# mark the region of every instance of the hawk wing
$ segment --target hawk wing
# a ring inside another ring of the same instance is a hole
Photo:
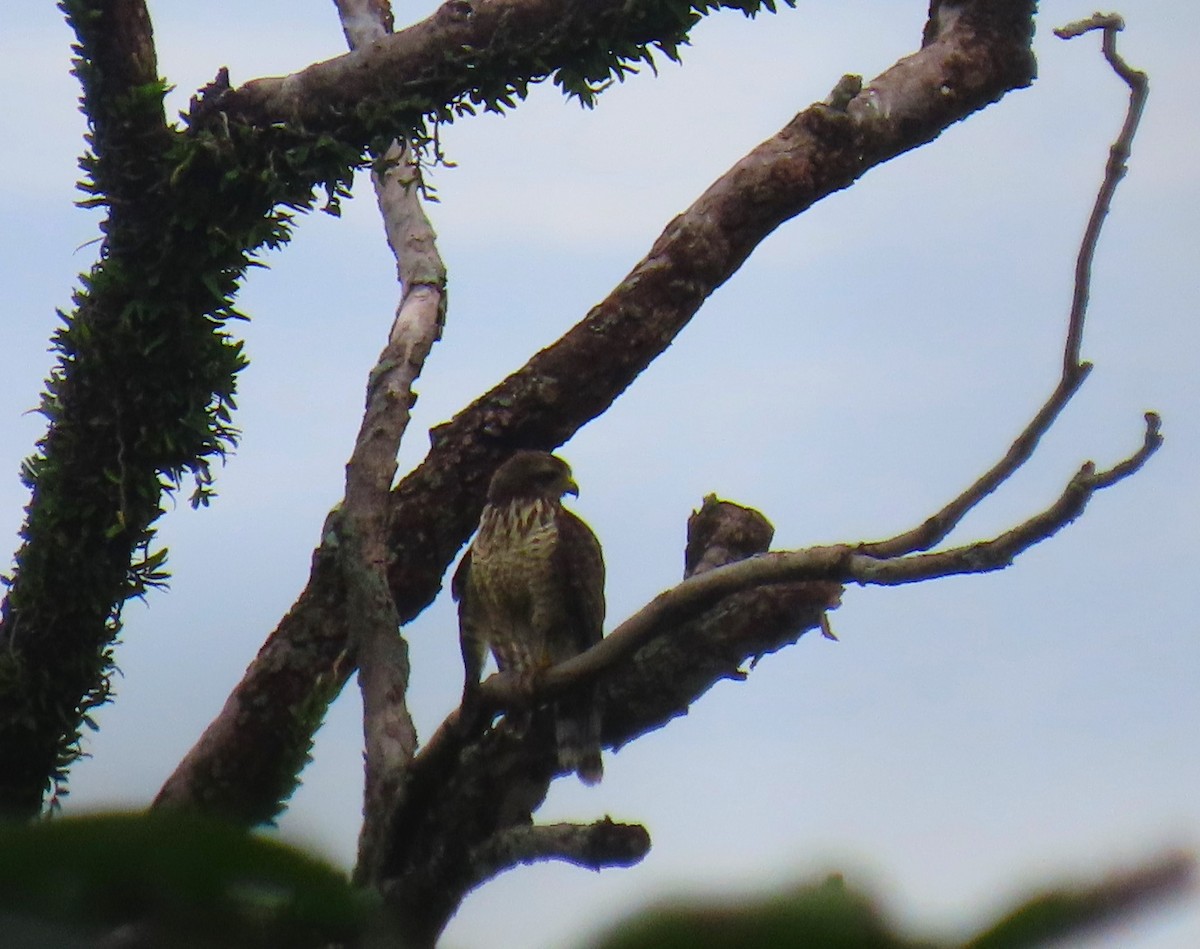
[[[557,517],[558,537],[554,555],[564,627],[562,631],[551,631],[556,640],[553,661],[560,662],[585,650],[602,639],[605,614],[605,567],[601,547],[595,535],[585,522],[566,509],[561,509]]]
[[[458,604],[460,646],[463,658],[465,675],[464,698],[479,682],[486,657],[487,641],[481,626],[482,618],[478,616],[478,609],[471,594],[470,572],[473,548],[468,548],[455,572],[451,582],[452,597]]]
[[[591,530],[579,517],[562,508],[556,520],[558,534],[554,554],[562,629],[551,632],[549,645],[552,661],[561,663],[602,640],[605,610],[604,591],[605,569],[600,544]],[[601,717],[593,686],[586,686],[554,702],[557,754],[560,767],[567,771],[574,771],[585,784],[592,785],[600,781],[603,773],[601,754]]]

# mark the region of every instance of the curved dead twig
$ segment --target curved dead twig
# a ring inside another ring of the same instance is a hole
[[[1130,88],[1129,106],[1121,132],[1111,146],[1104,179],[1091,212],[1077,261],[1075,275],[1075,288],[1072,303],[1072,329],[1064,359],[1064,374],[1073,361],[1078,361],[1082,337],[1082,322],[1089,298],[1093,260],[1103,223],[1109,212],[1116,187],[1125,175],[1133,141],[1148,95],[1148,78],[1145,73],[1130,68],[1116,51],[1116,34],[1124,28],[1124,21],[1119,16],[1096,14],[1094,16],[1055,30],[1055,34],[1062,39],[1071,39],[1097,29],[1103,30],[1102,48],[1106,59],[1117,74]]]
[[[1092,17],[1054,31],[1060,38],[1069,39],[1096,29],[1104,30],[1103,52],[1113,69],[1130,87],[1130,99],[1121,131],[1111,146],[1103,180],[1096,197],[1079,249],[1074,274],[1074,287],[1064,348],[1061,378],[1053,393],[1026,427],[1017,437],[1004,457],[957,498],[916,528],[886,540],[865,545],[860,549],[879,557],[892,557],[919,550],[927,550],[943,540],[961,521],[965,515],[1001,485],[1029,459],[1041,438],[1050,428],[1091,372],[1092,364],[1080,360],[1087,305],[1089,301],[1093,262],[1101,231],[1117,186],[1126,173],[1133,140],[1148,96],[1148,79],[1145,73],[1130,68],[1116,52],[1115,35],[1125,25],[1119,16],[1097,14]]]

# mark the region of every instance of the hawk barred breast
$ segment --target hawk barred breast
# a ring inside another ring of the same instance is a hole
[[[466,677],[465,696],[478,684],[488,647],[501,670],[530,674],[573,657],[601,640],[604,615],[604,564],[600,544],[588,525],[562,505],[564,494],[579,495],[568,465],[555,455],[539,451],[519,451],[498,468],[491,480],[477,533],[452,580],[452,592],[459,605],[460,638]],[[559,766],[575,772],[585,784],[596,784],[602,777],[599,716],[592,690],[584,688],[552,702]]]

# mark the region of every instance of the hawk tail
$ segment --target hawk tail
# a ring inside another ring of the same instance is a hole
[[[576,773],[585,785],[594,785],[600,782],[603,776],[600,739],[600,722],[598,712],[590,695],[558,703],[555,712],[555,733],[559,766],[567,771]]]

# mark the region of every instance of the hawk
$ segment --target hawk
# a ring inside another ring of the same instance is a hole
[[[498,468],[491,480],[475,539],[459,565],[452,582],[452,594],[459,604],[460,640],[465,670],[465,704],[479,683],[486,650],[489,646],[500,670],[529,675],[577,655],[601,640],[604,615],[604,564],[600,544],[587,524],[561,504],[564,494],[579,495],[569,467],[562,459],[542,451],[519,451]],[[574,771],[585,784],[596,784],[602,777],[598,711],[592,689],[582,689],[552,702],[558,762],[565,771]]]

